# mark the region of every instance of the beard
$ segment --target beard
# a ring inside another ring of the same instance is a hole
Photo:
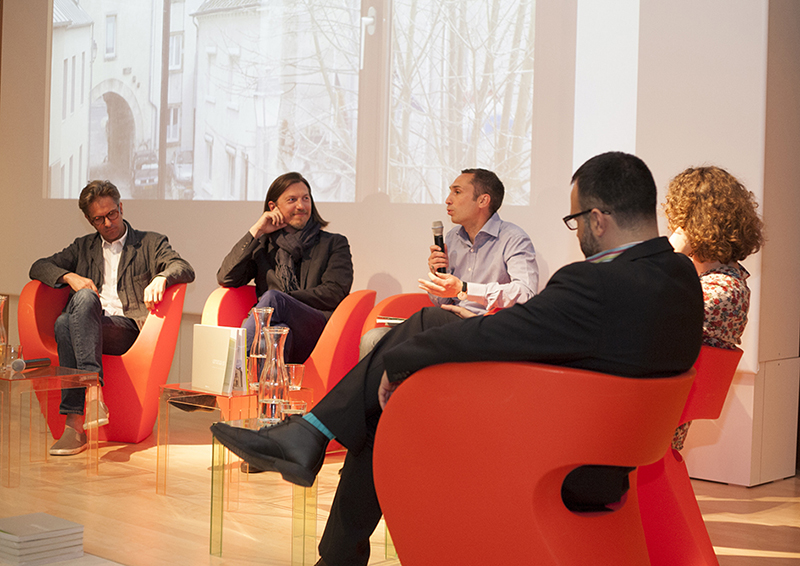
[[[601,251],[597,240],[594,236],[591,230],[585,229],[579,238],[580,249],[586,258],[593,256]]]

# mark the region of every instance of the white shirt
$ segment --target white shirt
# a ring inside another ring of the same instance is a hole
[[[110,243],[103,240],[104,277],[102,287],[99,294],[102,308],[107,316],[124,316],[122,304],[117,291],[118,275],[118,271],[119,263],[124,245],[127,237],[127,228],[125,234],[117,240]]]

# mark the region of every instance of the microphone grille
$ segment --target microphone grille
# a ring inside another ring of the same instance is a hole
[[[432,223],[432,228],[433,232],[437,235],[441,235],[443,232],[443,224],[442,222],[437,220]]]

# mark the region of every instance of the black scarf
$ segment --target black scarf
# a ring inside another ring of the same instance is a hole
[[[299,289],[295,268],[300,262],[305,252],[317,243],[321,226],[312,216],[302,230],[290,233],[285,230],[278,231],[273,241],[278,248],[276,255],[276,274],[280,282],[281,290],[286,293]]]

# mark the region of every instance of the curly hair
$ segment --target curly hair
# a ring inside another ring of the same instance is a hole
[[[688,243],[697,259],[704,262],[718,261],[724,264],[745,259],[749,255],[757,252],[764,245],[763,224],[756,211],[758,206],[754,194],[745,188],[733,175],[718,167],[711,166],[686,169],[670,181],[664,206],[670,230],[683,229]]]

